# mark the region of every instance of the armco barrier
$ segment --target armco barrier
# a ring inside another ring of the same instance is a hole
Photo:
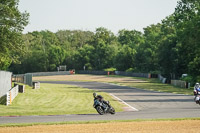
[[[29,73],[27,74],[32,74],[33,77],[38,76],[47,76],[60,75],[70,75],[70,72],[68,71],[62,71],[56,72],[58,71],[54,72],[39,72],[33,73]]]
[[[84,70],[86,71],[82,70],[78,70],[80,71],[76,71],[80,74],[88,74],[101,75],[107,75],[107,71],[94,71]]]
[[[142,77],[149,78],[150,75],[147,73],[135,73],[127,72],[119,71],[115,71],[115,74],[118,75],[126,76],[137,77]],[[87,74],[102,75],[106,75],[109,73],[106,71],[94,71],[84,70],[86,71],[82,70],[78,70],[80,71],[76,71],[80,74]]]
[[[12,73],[10,72],[4,71],[0,71],[0,98],[5,95],[6,95],[6,94],[11,88],[12,87],[11,82]]]
[[[137,73],[127,72],[119,71],[115,71],[115,74],[118,75],[126,76],[137,77],[142,77],[149,78],[150,76],[150,74],[148,73]]]

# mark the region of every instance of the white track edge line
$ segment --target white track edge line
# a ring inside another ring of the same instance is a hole
[[[135,111],[139,111],[139,110],[133,107],[119,98],[114,95],[110,93],[109,94],[121,102],[129,107]]]

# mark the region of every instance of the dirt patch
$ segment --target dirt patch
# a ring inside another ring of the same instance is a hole
[[[185,120],[181,121],[155,121],[135,122],[123,122],[109,123],[89,124],[78,124],[58,125],[40,125],[36,126],[20,127],[1,127],[0,129],[0,133],[11,133],[9,132],[18,133],[27,132],[31,133],[35,132],[50,133],[60,133],[64,132],[71,133],[94,133],[94,132],[98,133],[102,132],[117,133],[130,133],[135,132],[150,133],[148,132],[157,133],[161,133],[159,132],[166,133],[178,133],[199,132],[200,128],[198,124],[200,120]]]
[[[130,77],[109,77],[98,75],[99,76],[91,75],[84,75],[80,74],[82,75],[65,75],[49,76],[33,77],[33,80],[38,81],[48,81],[46,80],[53,81],[91,81],[95,82],[93,81],[100,82],[113,82],[130,83],[137,82],[137,83],[141,82],[140,83],[148,82],[146,81],[141,80],[137,79],[134,79]]]

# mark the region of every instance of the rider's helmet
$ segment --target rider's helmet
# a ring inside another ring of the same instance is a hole
[[[196,83],[195,86],[198,87],[199,87],[199,83]]]
[[[94,91],[93,96],[95,99],[97,95]]]

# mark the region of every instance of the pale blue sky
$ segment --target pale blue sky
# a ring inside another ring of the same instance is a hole
[[[33,31],[38,30],[38,31],[43,30],[49,30],[55,32],[61,29],[80,30],[87,30],[94,31],[98,27],[104,27],[110,30],[115,33],[122,29],[135,30],[143,31],[143,28],[151,24],[155,24],[159,22],[167,16],[173,13],[177,4],[177,0],[20,0],[19,7],[20,11],[26,11],[30,13],[30,18],[29,25],[25,28],[24,33]]]

